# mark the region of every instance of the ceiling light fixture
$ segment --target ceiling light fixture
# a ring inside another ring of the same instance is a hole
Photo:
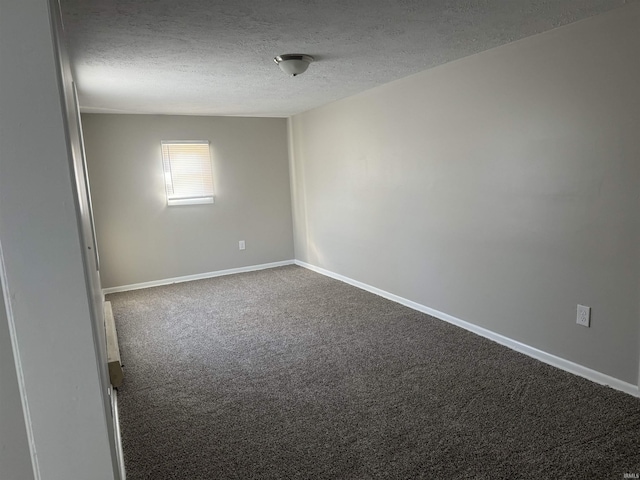
[[[274,61],[284,73],[294,77],[303,73],[306,71],[310,63],[315,60],[312,56],[304,54],[285,54],[274,57]]]

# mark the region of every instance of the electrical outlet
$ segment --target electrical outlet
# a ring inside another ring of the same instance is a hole
[[[245,242],[244,240],[240,240],[239,243],[239,250],[245,250]]]
[[[579,305],[578,303],[577,308],[577,316],[576,323],[586,327],[590,327],[590,312],[591,308],[587,306]]]

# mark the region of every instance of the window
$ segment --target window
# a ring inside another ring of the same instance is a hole
[[[162,152],[167,202],[169,206],[176,205],[210,204],[214,202],[212,170],[210,150],[208,141],[162,141]]]

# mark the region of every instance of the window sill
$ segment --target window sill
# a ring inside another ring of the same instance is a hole
[[[214,197],[201,197],[199,198],[192,198],[170,199],[167,200],[168,206],[194,205],[209,204],[214,204]]]

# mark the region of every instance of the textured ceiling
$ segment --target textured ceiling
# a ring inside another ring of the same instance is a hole
[[[272,0],[61,0],[65,29],[68,39],[83,112],[101,112],[261,116],[286,116],[301,112],[423,70],[613,9],[639,0]],[[271,58],[282,53],[307,53],[317,58],[304,75],[293,78],[282,73]]]

